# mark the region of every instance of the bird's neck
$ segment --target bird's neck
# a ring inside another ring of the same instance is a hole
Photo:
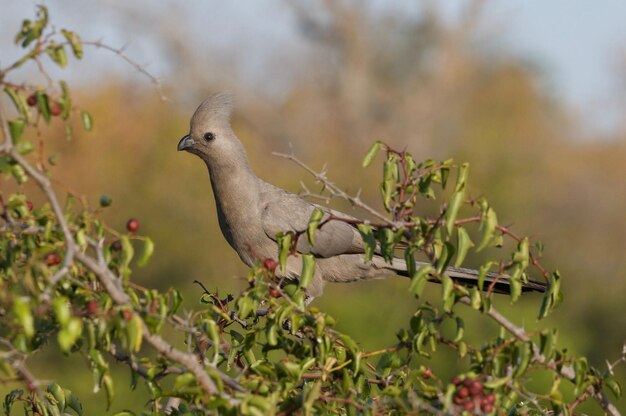
[[[229,243],[236,249],[240,246],[248,244],[244,228],[255,227],[254,222],[258,217],[259,197],[259,180],[247,164],[240,162],[227,167],[222,165],[218,168],[207,163],[213,192],[215,199],[219,223],[222,232]]]

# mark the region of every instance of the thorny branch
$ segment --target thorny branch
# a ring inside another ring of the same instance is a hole
[[[97,276],[100,282],[117,305],[124,306],[131,306],[130,297],[124,292],[120,278],[113,273],[102,260],[101,253],[97,253],[98,259],[95,259],[86,253],[79,250],[62,210],[58,199],[49,179],[45,174],[34,167],[23,157],[18,153],[12,145],[7,123],[0,107],[0,122],[5,140],[0,146],[0,152],[11,156],[27,173],[36,183],[43,192],[50,203],[57,221],[65,239],[66,253],[65,272],[59,276],[53,278],[52,283],[56,283],[67,271],[75,258]],[[183,366],[193,373],[202,389],[209,395],[217,394],[217,388],[214,382],[193,354],[183,352],[175,348],[160,336],[151,333],[144,322],[143,333],[143,339],[166,357]],[[229,384],[238,385],[234,381]]]
[[[342,190],[328,179],[325,171],[318,172],[311,168],[292,153],[286,154],[274,152],[273,155],[290,160],[302,168],[314,177],[317,182],[327,189],[331,196],[346,200],[352,204],[361,208],[382,221],[388,226],[396,227],[403,226],[409,227],[414,224],[399,223],[391,221],[387,216],[362,201],[359,196],[353,196]],[[486,314],[520,341],[528,342],[532,341],[530,336],[523,328],[519,327],[503,315],[491,305]],[[587,396],[592,396],[607,414],[611,416],[620,416],[620,412],[610,401],[604,392],[595,390],[594,386],[589,386],[583,393]],[[534,361],[546,364],[552,369],[570,381],[575,383],[576,377],[575,370],[570,366],[562,366],[558,368],[554,363],[546,363],[546,357],[540,354],[538,346],[533,342]],[[496,229],[519,243],[522,239],[506,227],[498,225]],[[541,272],[544,277],[548,277],[548,272],[541,266],[536,258],[531,253],[530,258],[530,263]],[[480,221],[480,216],[455,220],[455,225]],[[470,299],[464,295],[459,301],[470,307]],[[435,225],[444,219],[443,218],[431,221],[431,225]],[[334,218],[341,221],[341,218]],[[618,360],[616,364],[622,361]]]

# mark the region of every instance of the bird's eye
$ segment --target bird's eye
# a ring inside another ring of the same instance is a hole
[[[215,139],[215,137],[214,133],[210,132],[206,132],[203,137],[205,141],[209,142]]]

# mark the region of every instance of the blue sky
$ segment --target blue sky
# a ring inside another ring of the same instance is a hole
[[[618,70],[620,59],[622,63],[621,71],[626,73],[626,0],[551,0],[547,1],[515,0],[492,0],[486,2],[486,17],[484,25],[492,43],[501,50],[524,57],[540,67],[546,75],[546,86],[552,94],[564,100],[570,108],[583,118],[584,126],[587,130],[597,133],[609,132],[622,121],[624,108],[616,106],[620,98]],[[293,32],[293,23],[285,5],[279,0],[258,1],[242,7],[241,2],[189,0],[175,4],[195,30],[207,31],[220,35],[208,37],[216,49],[229,49],[235,43],[248,53],[243,59],[252,73],[267,64],[263,58],[267,50],[280,43],[294,45],[288,34]],[[45,0],[58,24],[74,27],[91,39],[103,35],[109,43],[131,43],[129,53],[133,53],[133,47],[141,50],[141,58],[153,63],[153,68],[158,68],[158,56],[151,56],[154,47],[144,44],[140,33],[134,33],[115,20],[115,15],[105,11],[112,6],[131,9],[118,0],[101,0],[93,3],[70,0]],[[39,1],[0,0],[0,6],[6,13],[0,14],[0,35],[5,38],[14,32],[5,21],[7,15],[29,16]],[[420,2],[370,0],[377,7],[391,7],[407,13],[419,13]],[[450,19],[454,19],[468,2],[464,0],[442,0],[437,2]],[[169,3],[140,2],[146,7],[157,7],[166,11],[173,6]],[[80,17],[96,6],[99,11],[87,21]],[[1,62],[7,62],[6,49],[3,45]],[[626,74],[622,74],[621,82],[625,82]]]

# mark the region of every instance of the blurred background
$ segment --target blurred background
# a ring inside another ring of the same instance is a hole
[[[94,207],[102,193],[112,197],[114,205],[105,212],[110,224],[121,230],[129,217],[140,219],[143,233],[154,238],[157,253],[149,266],[136,272],[135,279],[146,286],[165,288],[175,286],[185,294],[185,309],[197,308],[200,289],[191,282],[196,278],[221,294],[235,293],[245,286],[246,269],[220,235],[206,168],[196,157],[175,152],[178,139],[187,132],[189,116],[208,94],[227,89],[237,94],[233,127],[249,151],[252,166],[261,178],[295,192],[302,182],[311,183],[305,172],[270,152],[292,150],[315,169],[327,164],[329,176],[341,187],[355,194],[360,188],[364,199],[378,208],[378,168],[362,170],[359,163],[374,139],[411,151],[417,159],[453,159],[471,162],[470,193],[487,196],[499,214],[500,222],[545,243],[544,266],[562,271],[565,303],[555,314],[538,324],[535,319],[540,297],[531,297],[512,308],[501,298],[501,305],[520,326],[559,326],[562,346],[588,357],[603,370],[605,360],[619,357],[626,335],[626,94],[626,3],[607,0],[590,5],[562,0],[550,2],[502,1],[396,1],[316,0],[293,2],[278,0],[250,3],[215,1],[46,1],[53,24],[78,31],[84,40],[101,40],[114,47],[126,46],[126,53],[160,79],[168,101],[162,102],[153,85],[115,55],[88,47],[84,61],[71,63],[69,70],[52,72],[73,84],[78,105],[92,112],[96,129],[66,142],[62,125],[54,125],[56,139],[43,129],[40,139],[59,156],[55,175],[65,187],[83,196]],[[315,305],[337,317],[338,326],[367,348],[385,347],[395,341],[394,331],[406,325],[417,303],[407,292],[408,281],[400,278],[345,286],[330,285]],[[68,385],[80,393],[90,414],[104,414],[102,394],[92,396],[87,368],[66,358],[41,356],[40,373],[51,378],[66,377]],[[4,66],[19,55],[12,41],[22,19],[33,16],[36,2],[0,0],[0,56]],[[140,409],[144,403],[129,399],[126,368],[119,366],[118,397],[112,410]],[[463,371],[467,363],[443,358],[430,364],[442,378]],[[494,330],[469,311],[470,339],[479,341]],[[598,408],[591,404],[582,410],[598,415]],[[626,382],[624,365],[618,371],[623,386]],[[437,297],[440,288],[432,286],[428,296]],[[27,77],[37,76],[36,68],[28,68]],[[625,399],[618,406],[626,412]]]

